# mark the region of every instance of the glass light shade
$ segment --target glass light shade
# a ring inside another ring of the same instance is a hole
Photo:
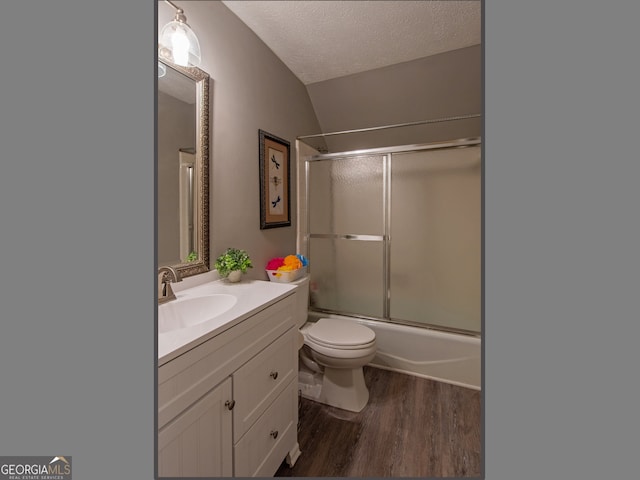
[[[158,62],[158,78],[161,78],[165,76],[166,74],[166,67],[162,63]]]
[[[164,26],[159,35],[159,56],[179,66],[192,66],[199,67],[201,59],[201,53],[198,39],[190,27],[185,22],[174,20]]]

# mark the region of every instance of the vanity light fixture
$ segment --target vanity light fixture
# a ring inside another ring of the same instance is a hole
[[[187,20],[183,10],[168,0],[163,0],[177,11],[173,20],[165,25],[160,32],[159,37],[159,49],[158,53],[161,58],[165,59],[174,64],[185,67],[199,67],[201,59],[201,54],[199,42],[191,27],[187,24]]]

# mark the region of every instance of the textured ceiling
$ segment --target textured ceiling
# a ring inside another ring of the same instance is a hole
[[[252,30],[289,68],[305,85],[470,46],[481,44],[481,1],[379,1],[270,1],[264,1],[226,1],[222,2]]]

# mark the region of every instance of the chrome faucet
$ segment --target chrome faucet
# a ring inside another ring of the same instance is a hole
[[[163,266],[158,269],[159,286],[158,291],[158,304],[160,304],[176,299],[176,297],[171,286],[171,282],[179,282],[183,280],[177,270],[170,266]]]

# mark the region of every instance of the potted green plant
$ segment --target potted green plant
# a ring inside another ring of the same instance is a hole
[[[238,282],[242,274],[246,272],[248,268],[253,268],[251,260],[247,252],[243,250],[234,248],[229,248],[217,258],[214,266],[221,278],[227,278],[231,282]]]

